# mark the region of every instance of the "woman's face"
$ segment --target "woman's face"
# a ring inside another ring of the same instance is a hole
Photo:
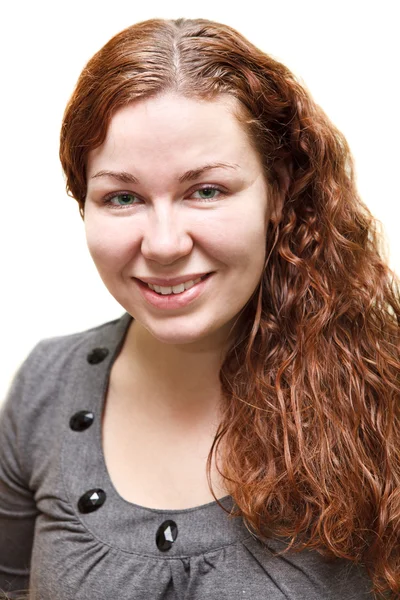
[[[236,99],[224,96],[215,101],[199,101],[168,93],[159,97],[132,103],[116,112],[110,123],[105,143],[89,153],[87,173],[88,186],[84,219],[89,250],[104,283],[116,300],[155,338],[166,343],[183,344],[207,341],[218,344],[224,341],[237,315],[252,295],[260,280],[265,260],[265,247],[269,210],[268,190],[260,160],[232,111]],[[209,277],[182,293],[182,288],[157,290],[165,293],[159,294],[138,280],[168,280],[178,278],[197,281],[198,277],[210,273]]]

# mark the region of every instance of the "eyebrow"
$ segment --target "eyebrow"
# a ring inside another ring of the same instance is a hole
[[[218,168],[231,169],[235,170],[240,169],[239,165],[232,163],[212,163],[186,172],[177,179],[181,183],[194,180],[200,177],[205,172],[209,170]],[[91,179],[103,177],[110,177],[125,183],[130,183],[139,184],[139,180],[132,174],[124,171],[119,171],[101,170],[93,175]]]

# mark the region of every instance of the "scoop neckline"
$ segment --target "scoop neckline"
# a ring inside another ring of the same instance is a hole
[[[233,499],[231,495],[226,495],[216,501],[215,500],[201,505],[182,509],[156,508],[149,507],[132,502],[126,499],[119,493],[114,484],[108,470],[105,458],[103,446],[102,429],[103,416],[111,372],[114,363],[121,351],[133,318],[129,313],[125,313],[121,318],[118,324],[118,330],[121,328],[120,334],[114,347],[111,351],[107,366],[104,372],[101,388],[102,390],[101,395],[98,401],[98,416],[95,437],[96,452],[100,458],[100,466],[108,486],[118,500],[129,507],[138,509],[146,512],[158,514],[170,514],[174,515],[187,513],[209,509],[216,507],[220,503],[227,507],[232,505]]]

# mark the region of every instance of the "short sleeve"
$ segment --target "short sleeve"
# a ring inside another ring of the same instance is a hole
[[[30,562],[37,511],[35,503],[33,490],[29,489],[28,476],[24,471],[24,462],[23,457],[29,449],[28,441],[23,439],[21,425],[24,418],[24,407],[29,400],[30,382],[34,370],[35,352],[33,351],[16,374],[7,398],[0,408],[0,590],[9,593],[19,590],[27,590],[29,582]]]

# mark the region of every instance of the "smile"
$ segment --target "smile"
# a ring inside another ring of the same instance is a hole
[[[151,284],[147,284],[149,288],[159,294],[164,295],[171,294],[171,293],[175,294],[179,294],[189,289],[198,283],[202,280],[201,276],[200,278],[193,280],[188,281],[175,286],[160,286]]]
[[[197,279],[188,281],[175,286],[166,287],[153,284],[149,284],[144,282],[139,279],[133,279],[146,302],[156,308],[164,310],[172,310],[181,309],[200,300],[203,295],[207,296],[207,291],[212,283],[214,273],[210,273]]]

